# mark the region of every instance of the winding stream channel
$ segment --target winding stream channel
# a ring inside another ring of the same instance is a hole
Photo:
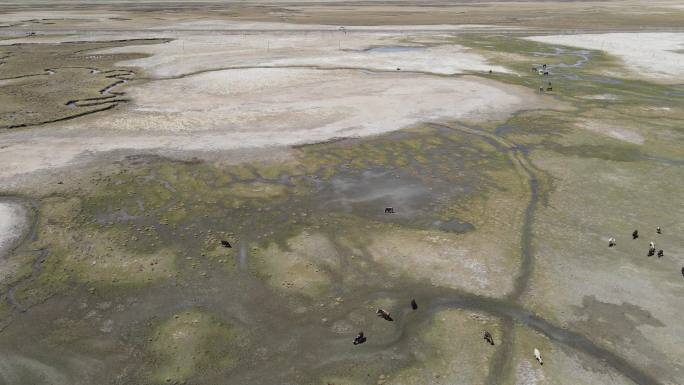
[[[29,77],[44,76],[52,76],[62,69],[82,69],[86,70],[92,75],[106,75],[103,77],[115,80],[98,92],[104,96],[70,100],[63,104],[72,108],[97,107],[65,116],[32,123],[21,123],[3,126],[0,126],[0,129],[12,129],[38,126],[70,120],[89,115],[113,109],[121,103],[126,103],[130,100],[119,98],[126,93],[114,91],[113,89],[130,81],[135,76],[135,72],[131,70],[119,69],[104,71],[97,68],[87,67],[59,67],[47,69],[41,74],[32,74],[0,79],[1,80],[11,80]]]
[[[428,305],[429,313],[434,313],[446,309],[467,309],[481,311],[502,319],[502,343],[492,361],[488,381],[490,385],[500,384],[511,357],[510,350],[513,321],[533,329],[545,335],[551,340],[568,346],[604,362],[637,384],[646,385],[658,385],[660,382],[615,353],[598,346],[586,337],[558,326],[527,310],[518,302],[528,286],[534,267],[534,257],[532,247],[532,230],[535,213],[540,199],[537,174],[522,147],[487,131],[471,126],[467,127],[462,124],[453,126],[432,123],[433,126],[450,128],[477,135],[498,144],[497,148],[508,153],[511,158],[517,163],[519,172],[528,182],[530,190],[530,199],[525,211],[521,235],[521,263],[519,272],[514,284],[514,289],[503,299],[494,299],[465,293],[447,298],[437,298]]]

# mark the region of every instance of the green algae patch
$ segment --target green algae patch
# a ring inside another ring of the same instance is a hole
[[[437,231],[414,230],[389,227],[382,231],[373,232],[372,240],[365,246],[373,261],[387,268],[390,276],[425,280],[433,285],[464,290],[481,295],[496,297],[504,295],[512,288],[514,275],[511,274],[519,260],[519,240],[515,238],[488,242],[485,233],[477,231],[464,234],[456,234]]]
[[[0,297],[0,332],[11,322],[13,314],[14,314],[14,310],[10,304],[6,301],[4,297]]]
[[[325,292],[330,286],[332,279],[330,272],[339,269],[340,263],[340,256],[334,244],[325,235],[318,233],[310,233],[305,231],[287,241],[284,249],[274,243],[264,249],[256,250],[254,260],[255,266],[255,274],[263,279],[273,287],[283,289],[294,293],[312,297],[318,296]]]
[[[286,162],[260,162],[254,165],[256,173],[262,178],[268,180],[277,180],[283,176],[287,176],[289,177],[302,175],[306,169],[302,165],[295,161],[288,161]]]
[[[247,165],[243,164],[232,166],[230,168],[230,173],[235,179],[240,180],[252,180],[257,177],[253,169]]]
[[[407,368],[389,376],[383,376],[382,383],[400,385],[437,383],[452,384],[485,384],[489,373],[490,362],[501,340],[500,325],[498,320],[487,315],[460,310],[448,310],[436,313],[428,324],[423,327],[419,337],[411,339],[410,353],[415,359],[415,363]],[[492,346],[483,340],[483,334],[486,329],[493,335],[496,345]]]
[[[298,159],[301,164],[306,166],[308,174],[317,173],[326,180],[341,171],[362,171],[369,168],[382,167],[392,168],[397,167],[410,169],[415,167],[414,162],[427,166],[432,157],[425,154],[437,152],[454,143],[446,143],[436,129],[424,125],[399,132],[362,140],[358,139],[347,139],[325,143],[298,147]]]
[[[253,183],[235,183],[231,185],[228,188],[226,192],[231,195],[246,198],[251,198],[266,199],[278,197],[285,195],[287,189],[285,185],[257,182]]]
[[[155,332],[147,348],[148,352],[154,359],[154,369],[149,376],[153,383],[178,383],[186,381],[191,377],[209,372],[217,372],[230,369],[238,364],[240,344],[237,327],[222,322],[207,312],[195,308],[175,315],[161,324]]]
[[[84,210],[82,198],[50,197],[43,200],[40,209],[37,227],[38,240],[31,244],[31,248],[44,250],[46,256],[36,265],[37,273],[35,279],[17,291],[16,295],[19,300],[32,302],[44,299],[66,288],[74,282],[87,284],[91,291],[98,287],[113,285],[118,286],[138,286],[161,281],[178,273],[175,265],[176,251],[161,245],[156,236],[148,229],[142,232],[147,238],[133,236],[127,227],[119,225],[99,225],[89,220],[89,215]],[[135,246],[141,239],[145,240],[141,245]]]
[[[29,277],[32,272],[32,262],[36,257],[35,253],[24,252],[11,255],[5,259],[0,259],[0,292],[5,292],[7,288],[20,281]]]

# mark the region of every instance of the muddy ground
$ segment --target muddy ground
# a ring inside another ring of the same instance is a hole
[[[682,14],[669,2],[652,5],[645,14],[615,13],[609,2],[591,6],[600,17],[587,17],[588,4],[570,2],[537,5],[536,10],[554,17],[525,19],[523,10],[470,3],[424,7],[374,3],[342,8],[324,4],[267,4],[268,13],[253,5],[179,4],[162,9],[155,3],[100,5],[98,11],[66,5],[36,9],[8,5],[2,34],[20,41],[0,46],[1,149],[4,137],[13,149],[53,132],[64,133],[64,145],[78,141],[85,126],[97,130],[140,106],[127,87],[158,87],[153,74],[140,67],[122,65],[151,57],[144,53],[101,53],[113,49],[170,44],[169,32],[206,15],[225,21],[315,24],[401,25],[445,24],[454,12],[468,12],[470,23],[498,24],[504,31],[400,33],[404,46],[460,46],[506,72],[454,74],[392,72],[392,77],[469,78],[499,89],[513,90],[531,105],[503,115],[417,118],[415,123],[363,137],[341,137],[318,143],[228,150],[160,148],[93,151],[66,161],[25,150],[26,162],[41,155],[52,162],[0,185],[0,208],[13,208],[1,224],[6,231],[0,257],[0,384],[682,384],[684,329],[679,301],[684,293],[681,198],[684,158],[681,144],[684,113],[681,86],[628,77],[621,60],[601,51],[523,40],[539,31],[528,27],[598,29],[665,28]],[[143,26],[167,30],[105,41],[85,32],[110,29],[124,35]],[[57,41],[25,41],[28,29],[54,35]],[[650,240],[665,252],[662,258],[646,256]],[[374,315],[377,307],[389,310],[391,323]],[[93,41],[59,42],[64,33]],[[544,62],[550,73],[544,77],[531,70]],[[368,340],[359,346],[351,343],[360,330]],[[494,336],[494,346],[482,340],[485,329]],[[544,366],[534,360],[533,349],[541,350]],[[617,246],[608,249],[609,237],[617,238]],[[400,56],[395,43],[384,47]]]

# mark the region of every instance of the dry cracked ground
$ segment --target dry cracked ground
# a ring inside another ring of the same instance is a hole
[[[0,385],[161,384],[361,384],[528,385],[559,384],[684,385],[684,83],[684,8],[679,1],[511,2],[314,2],[0,1]],[[378,307],[390,311],[393,322],[375,316]],[[368,339],[361,345],[351,344],[361,330]],[[650,242],[664,255],[647,256]],[[484,342],[483,331],[492,333],[494,345]],[[534,358],[534,349],[541,351],[543,366]]]

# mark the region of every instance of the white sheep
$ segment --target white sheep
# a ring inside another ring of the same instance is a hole
[[[543,365],[543,361],[541,357],[540,351],[536,348],[534,349],[534,353],[536,360],[541,364],[539,365]]]

